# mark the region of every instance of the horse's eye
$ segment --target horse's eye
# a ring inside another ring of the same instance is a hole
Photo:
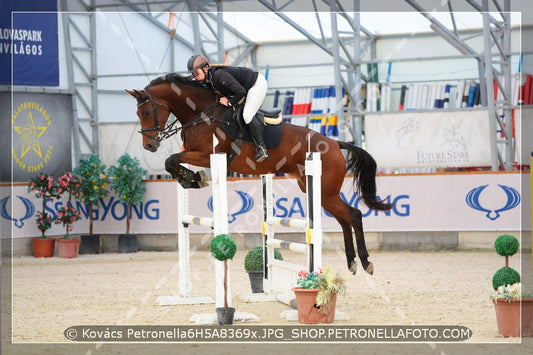
[[[151,114],[151,112],[149,111],[144,111],[143,114],[145,117],[149,117]]]

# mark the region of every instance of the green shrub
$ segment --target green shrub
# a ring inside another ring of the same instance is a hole
[[[512,284],[520,282],[520,276],[518,272],[512,268],[508,267],[503,267],[494,273],[492,280],[492,284],[495,291],[501,286],[512,285]]]
[[[228,259],[232,259],[236,253],[237,246],[235,241],[233,237],[227,234],[221,234],[213,238],[210,244],[210,251],[213,256],[218,260],[223,261]]]
[[[247,254],[244,261],[244,267],[246,271],[263,271],[263,246],[262,245],[251,248]],[[280,260],[284,260],[279,249],[274,249],[274,253],[275,259]]]
[[[503,234],[498,237],[495,241],[494,246],[498,254],[502,256],[512,256],[518,251],[519,247],[519,242],[517,238],[511,235],[507,234]]]

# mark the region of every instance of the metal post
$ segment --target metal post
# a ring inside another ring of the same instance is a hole
[[[497,115],[495,106],[493,81],[494,83],[492,56],[490,37],[491,39],[490,30],[490,24],[488,10],[488,0],[483,0],[483,7],[484,11],[482,15],[483,19],[484,45],[485,68],[485,72],[487,87],[487,105],[488,111],[491,157],[491,166],[493,171],[497,171],[499,169],[498,158],[497,137],[496,136],[497,132],[496,125]]]
[[[223,7],[223,3],[221,0],[217,0],[216,2],[217,8],[217,17],[218,51],[218,61],[219,63],[223,63],[224,59],[224,30]]]
[[[332,40],[333,63],[334,67],[335,85],[336,106],[337,124],[339,134],[338,138],[340,141],[344,141],[345,122],[345,118],[343,106],[343,102],[342,87],[341,83],[342,79],[340,68],[341,63],[339,49],[339,38],[337,24],[337,8],[334,0],[330,0]]]

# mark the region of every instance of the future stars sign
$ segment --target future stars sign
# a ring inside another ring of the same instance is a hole
[[[13,171],[12,181],[19,182],[25,182],[42,172],[57,176],[71,169],[71,123],[69,117],[70,107],[70,97],[66,95],[37,94],[21,93],[13,93],[13,112],[7,112],[11,106],[11,93],[0,94],[0,109],[3,117],[10,117],[10,120],[1,120],[0,127],[3,136],[0,145],[0,149],[2,156],[1,163],[1,182],[11,182],[11,166]],[[7,136],[11,131],[11,137]]]

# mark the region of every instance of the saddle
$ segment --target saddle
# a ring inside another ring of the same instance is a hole
[[[273,149],[278,147],[281,143],[282,127],[281,109],[273,108],[271,109],[259,109],[253,119],[258,120],[263,124],[260,125],[264,128],[262,132],[267,149]],[[249,133],[242,116],[242,111],[243,107],[240,105],[233,110],[227,110],[222,119],[224,132],[233,139],[239,147],[242,142],[255,145]]]

